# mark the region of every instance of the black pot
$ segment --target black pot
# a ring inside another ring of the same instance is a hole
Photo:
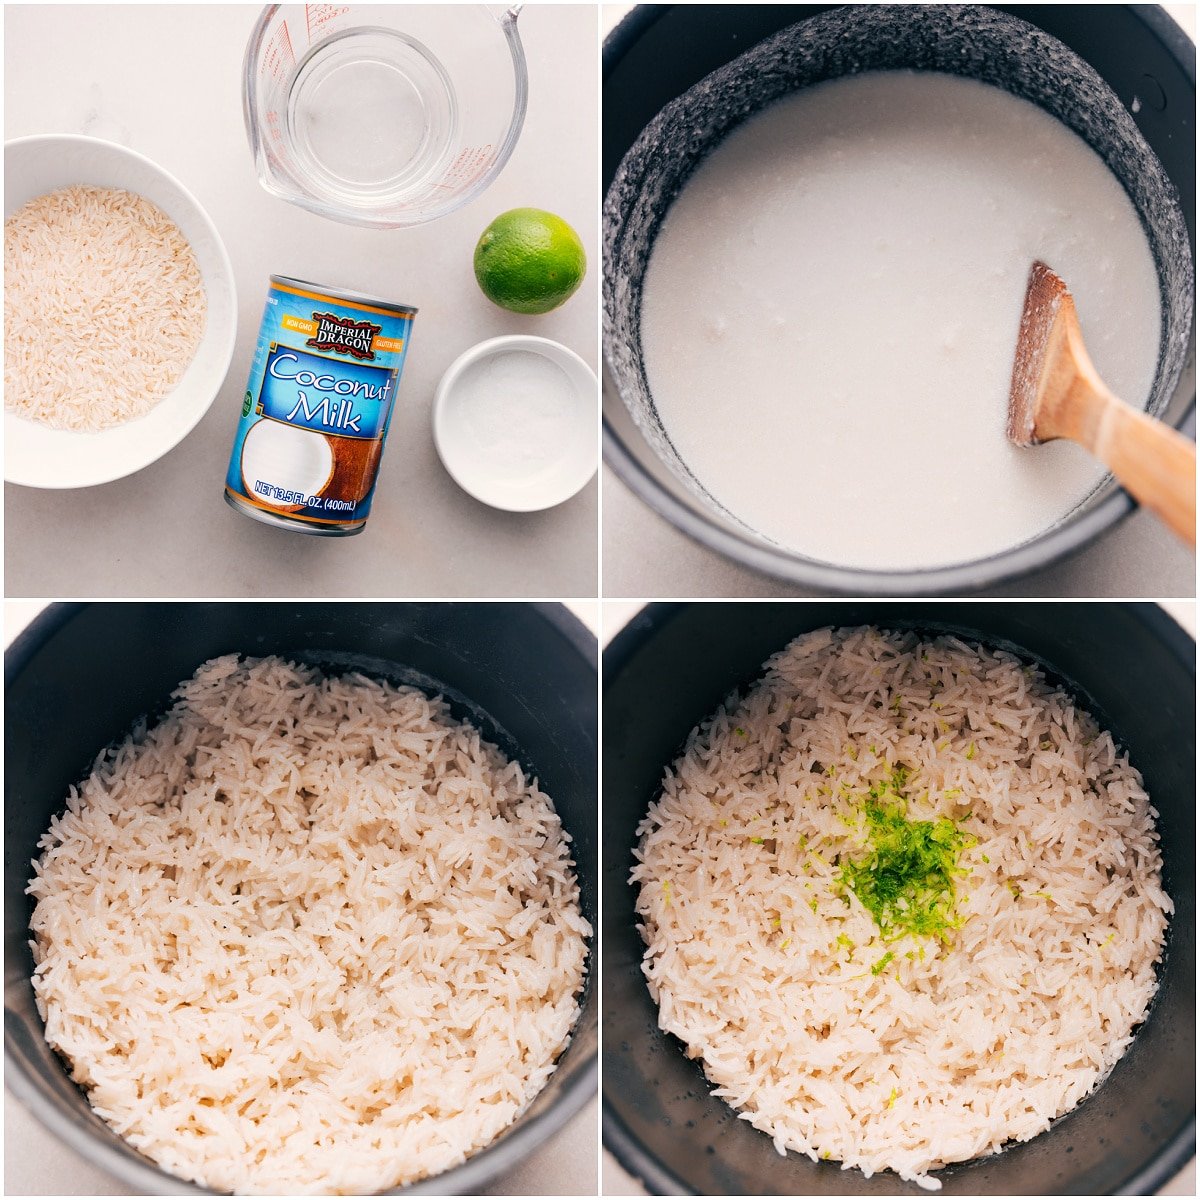
[[[171,691],[209,657],[232,652],[285,655],[334,670],[351,669],[442,693],[455,711],[539,777],[573,839],[584,916],[596,926],[596,648],[593,636],[563,608],[551,604],[173,603],[54,605],[17,638],[6,657],[5,946],[5,1082],[44,1124],[75,1150],[137,1191],[153,1194],[194,1194],[205,1190],[170,1176],[126,1144],[96,1116],[44,1039],[30,981],[33,962],[27,943],[31,903],[24,894],[37,841],[63,804],[68,787],[86,775],[96,754],[108,743],[127,734],[138,715],[163,711]],[[403,1190],[407,1194],[467,1194],[514,1167],[580,1109],[596,1091],[597,996],[590,979],[581,1016],[570,1044],[545,1089],[506,1134],[456,1168]]]
[[[1040,568],[1084,546],[1133,510],[1134,501],[1111,480],[1071,518],[1023,546],[976,562],[920,571],[862,571],[815,561],[767,541],[723,513],[701,493],[661,425],[645,377],[640,341],[641,290],[646,266],[663,216],[697,165],[734,126],[784,94],[826,79],[868,69],[914,68],[964,74],[1004,88],[1037,103],[1075,131],[1101,155],[1128,192],[1147,230],[1160,276],[1164,314],[1162,347],[1150,410],[1195,438],[1195,335],[1193,326],[1195,237],[1195,46],[1159,7],[1146,5],[888,6],[723,5],[640,5],[605,41],[603,90],[604,280],[604,459],[639,497],[695,540],[747,566],[818,591],[859,595],[963,594]]]
[[[917,1195],[921,1190],[888,1171],[871,1177],[796,1154],[780,1157],[769,1140],[711,1094],[699,1065],[685,1058],[680,1042],[658,1030],[657,1012],[639,968],[644,946],[635,926],[634,892],[628,883],[637,826],[689,731],[734,689],[758,679],[765,659],[804,631],[832,624],[955,633],[1038,660],[1111,730],[1141,771],[1159,816],[1166,889],[1174,901],[1158,995],[1130,1048],[1101,1087],[1032,1141],[937,1172],[946,1195],[1151,1193],[1195,1152],[1195,644],[1160,608],[1134,604],[846,602],[651,605],[612,641],[604,656],[603,787],[603,1141],[655,1194]]]

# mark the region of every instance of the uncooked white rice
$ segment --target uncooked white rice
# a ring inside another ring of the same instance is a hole
[[[1088,714],[1019,659],[947,637],[922,642],[913,634],[824,629],[799,638],[767,662],[763,679],[742,699],[736,695],[693,732],[642,825],[634,875],[647,950],[643,966],[665,1030],[679,1037],[738,1115],[774,1138],[775,1146],[873,1173],[887,1168],[932,1190],[941,1184],[927,1172],[1031,1138],[1088,1094],[1123,1054],[1153,995],[1171,901],[1162,889],[1155,819],[1138,772]],[[898,765],[912,768],[906,788],[911,820],[950,817],[979,842],[960,854],[956,914],[965,920],[942,949],[933,937],[887,942],[854,892],[837,887],[838,857],[858,860],[864,840],[853,806]]]
[[[134,1146],[172,1173],[216,1189],[260,1194],[371,1193],[446,1169],[495,1138],[521,1113],[550,1077],[577,1015],[589,927],[581,915],[566,835],[548,797],[438,699],[357,676],[333,677],[274,658],[240,661],[233,654],[202,666],[162,722],[105,752],[45,836],[32,885],[36,996],[49,1043],[66,1059],[99,1115]]]
[[[162,210],[142,197],[120,189],[75,185],[35,197],[5,221],[4,309],[5,407],[23,417],[62,430],[100,430],[143,416],[175,388],[192,360],[205,332],[207,299],[196,255],[176,224]]]

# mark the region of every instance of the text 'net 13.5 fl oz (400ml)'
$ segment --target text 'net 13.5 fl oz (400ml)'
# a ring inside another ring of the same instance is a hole
[[[368,516],[416,309],[286,277],[273,275],[225,482],[225,498],[232,507],[266,524],[324,536],[343,536],[361,532]]]

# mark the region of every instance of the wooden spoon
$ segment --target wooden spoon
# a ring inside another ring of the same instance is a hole
[[[1064,281],[1041,261],[1034,263],[1028,281],[1010,389],[1007,436],[1015,445],[1025,447],[1064,437],[1076,442],[1106,465],[1117,479],[1141,504],[1153,510],[1178,536],[1196,546],[1196,446],[1188,438],[1115,397],[1103,384],[1086,351],[1072,296]]]

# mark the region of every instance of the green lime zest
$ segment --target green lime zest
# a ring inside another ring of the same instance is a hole
[[[949,940],[949,932],[963,923],[955,914],[955,877],[966,872],[957,865],[962,852],[977,844],[977,839],[961,830],[954,819],[912,820],[907,817],[908,800],[902,791],[908,780],[908,770],[898,766],[887,780],[872,787],[861,808],[866,828],[866,853],[859,857],[846,856],[841,860],[838,882],[842,889],[852,891],[871,915],[887,941],[910,935]]]

